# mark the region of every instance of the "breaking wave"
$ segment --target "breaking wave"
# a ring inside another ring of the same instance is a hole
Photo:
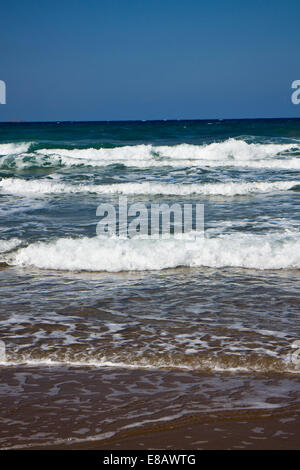
[[[198,167],[241,166],[255,168],[300,169],[300,160],[297,156],[300,150],[300,143],[280,144],[271,144],[249,143],[245,141],[231,138],[226,141],[200,145],[184,144],[169,146],[137,145],[109,148],[88,148],[76,149],[54,148],[50,149],[44,148],[26,153],[31,147],[32,143],[14,144],[0,144],[0,155],[6,156],[0,160],[0,167],[19,168],[27,168],[31,166],[50,167],[64,166],[68,167],[77,166],[89,166],[98,167],[119,164],[130,167],[144,168],[168,166],[175,167]],[[15,155],[13,159],[10,155]]]
[[[5,258],[8,264],[46,269],[78,271],[106,271],[110,272],[156,270],[180,267],[237,267],[263,270],[268,269],[300,269],[300,237],[298,231],[288,233],[271,233],[263,235],[240,233],[223,235],[213,238],[193,238],[192,233],[184,234],[181,239],[173,238],[165,240],[144,239],[137,237],[130,239],[123,239],[116,237],[101,237],[73,239],[69,238],[60,238],[51,242],[37,242],[20,249]]]
[[[0,189],[3,193],[10,194],[30,195],[51,194],[93,193],[104,195],[118,194],[127,195],[176,195],[180,196],[199,195],[220,195],[227,196],[244,195],[256,193],[266,193],[291,190],[299,187],[300,181],[251,182],[236,182],[230,181],[222,183],[196,183],[188,184],[147,182],[137,183],[133,182],[101,185],[87,184],[69,184],[59,183],[47,180],[27,180],[15,178],[7,178],[0,181]]]
[[[28,151],[32,144],[31,142],[24,142],[22,143],[14,143],[0,144],[0,156],[15,155],[23,153]]]
[[[0,240],[0,253],[6,253],[11,251],[17,247],[22,244],[22,240],[21,240],[17,238],[11,238],[13,239],[5,240]]]

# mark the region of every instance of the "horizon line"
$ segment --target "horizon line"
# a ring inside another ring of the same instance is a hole
[[[195,121],[193,122],[206,121],[212,121],[216,122],[221,121],[240,121],[263,120],[300,120],[300,116],[298,117],[260,117],[238,118],[198,118],[168,119],[131,119],[109,120],[51,120],[43,121],[33,120],[35,121],[18,120],[18,119],[6,121],[0,121],[0,125],[3,124],[50,124],[73,123],[129,123],[127,122],[136,123],[163,122],[188,122]]]

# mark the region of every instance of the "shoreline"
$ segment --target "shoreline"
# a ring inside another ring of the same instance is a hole
[[[281,374],[231,374],[146,370],[101,369],[49,368],[18,368],[1,369],[4,393],[0,393],[5,424],[1,429],[1,449],[45,449],[103,449],[107,450],[154,449],[294,449],[299,447],[297,436],[300,419],[300,403],[297,399],[300,387],[300,377],[294,376],[285,377]],[[48,438],[43,433],[44,429],[51,433]],[[19,388],[15,385],[19,380]]]

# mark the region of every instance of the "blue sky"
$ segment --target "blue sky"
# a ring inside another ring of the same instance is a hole
[[[258,117],[300,117],[300,106],[293,105],[290,101],[292,80],[300,79],[300,0],[276,1],[260,0],[212,0],[208,1],[194,0],[61,0],[57,1],[35,0],[2,0],[1,5],[0,52],[0,79],[5,81],[7,86],[7,105],[0,105],[0,121],[15,119],[29,120],[96,120],[237,118]]]

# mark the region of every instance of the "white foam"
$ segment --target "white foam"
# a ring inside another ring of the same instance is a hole
[[[82,367],[105,368],[132,369],[171,370],[188,370],[230,372],[257,372],[276,371],[280,370],[283,372],[299,374],[300,370],[289,364],[289,361],[279,359],[273,364],[265,364],[261,361],[253,363],[241,360],[240,365],[231,365],[225,362],[221,359],[200,359],[194,363],[186,362],[179,363],[175,361],[162,359],[152,360],[141,358],[134,360],[117,360],[119,359],[110,360],[107,358],[84,358],[77,360],[73,360],[68,357],[61,360],[53,359],[48,357],[37,359],[23,357],[18,360],[13,360],[7,359],[4,361],[0,362],[0,366],[9,367],[27,366],[28,367]]]
[[[65,270],[76,271],[84,270],[89,271],[106,271],[111,272],[128,271],[159,270],[181,266],[190,267],[236,267],[256,269],[300,269],[300,237],[299,232],[294,233],[270,233],[266,235],[258,235],[246,233],[237,233],[210,238],[201,238],[193,239],[190,234],[185,234],[182,239],[159,240],[135,238],[129,239],[100,237],[75,239],[67,238],[61,238],[49,243],[37,242],[19,250],[7,257],[7,263],[22,266],[31,266],[43,269]]]
[[[132,167],[159,167],[163,166],[184,167],[194,166],[198,167],[209,166],[242,166],[276,168],[285,168],[300,169],[300,158],[292,158],[293,153],[285,156],[284,152],[300,150],[299,143],[287,144],[264,144],[248,143],[244,141],[231,138],[226,141],[200,145],[182,144],[171,146],[136,145],[111,148],[65,149],[61,148],[37,150],[37,154],[50,157],[66,166],[80,165],[99,166],[104,166],[119,163]],[[274,160],[274,156],[284,153],[281,157]]]
[[[33,144],[30,142],[24,142],[20,143],[12,143],[0,144],[0,154],[1,156],[6,155],[20,154],[24,152],[27,152],[30,147]]]
[[[213,143],[207,145],[197,146],[199,145],[182,144],[174,146],[164,146],[156,147],[158,153],[173,159],[178,158],[182,158],[182,154],[186,158],[190,159],[219,160],[223,160],[227,158],[231,158],[237,160],[249,160],[267,158],[271,157],[285,151],[290,150],[299,146],[296,144],[268,144],[248,143],[242,140],[231,138],[223,142]]]
[[[187,184],[165,183],[148,182],[136,183],[120,183],[107,185],[64,184],[46,180],[26,180],[14,178],[7,178],[0,181],[0,189],[3,193],[10,194],[32,195],[47,194],[92,193],[107,195],[113,194],[134,195],[177,195],[181,196],[198,195],[222,195],[226,196],[245,195],[255,193],[265,193],[289,190],[296,186],[300,186],[300,181],[251,182],[239,182],[229,181],[222,183],[201,183]]]
[[[0,253],[3,253],[8,252],[14,249],[22,243],[21,239],[13,238],[12,239],[6,240],[0,240]]]

